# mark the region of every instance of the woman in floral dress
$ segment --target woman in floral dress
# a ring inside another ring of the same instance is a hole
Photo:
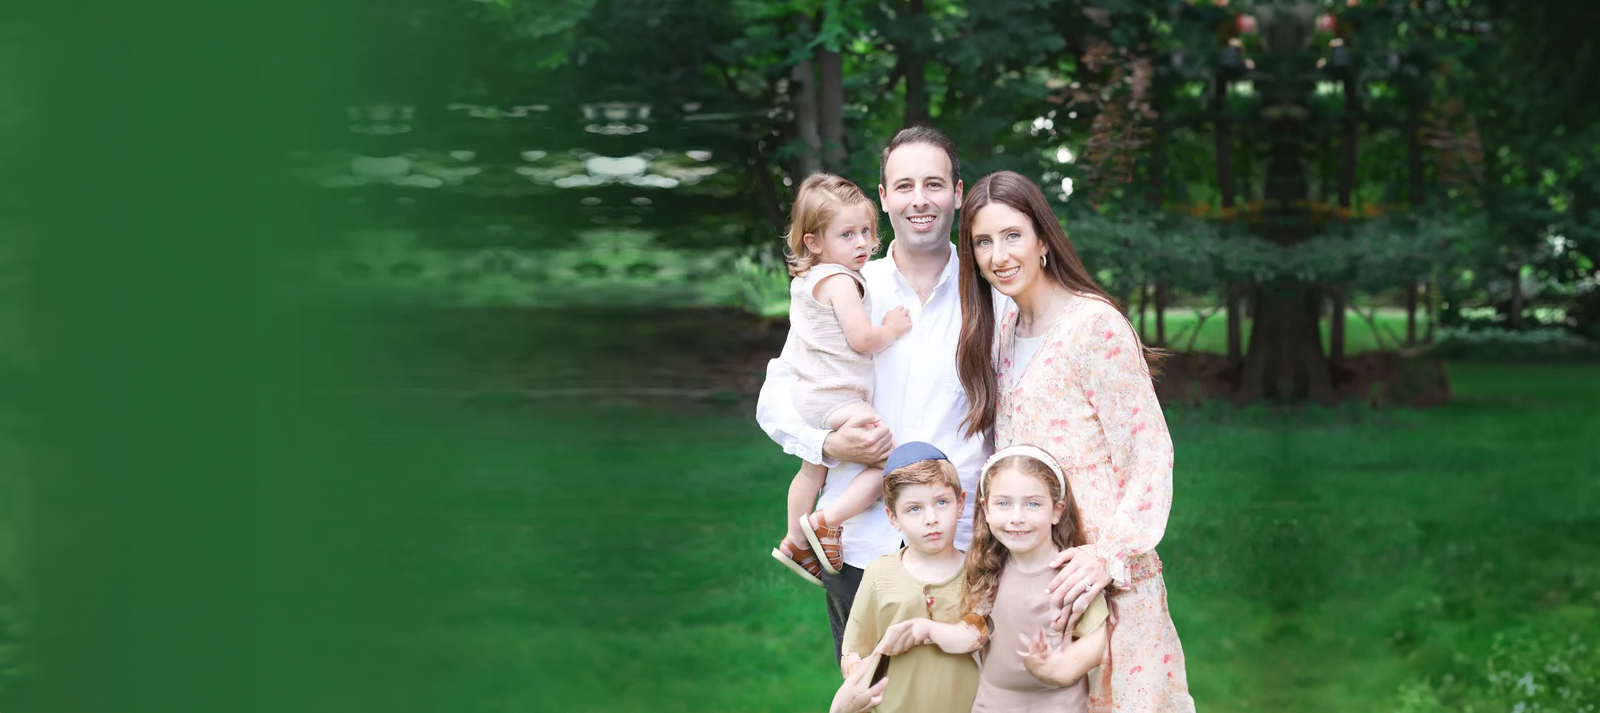
[[[1090,711],[1192,711],[1181,645],[1170,615],[1156,546],[1162,538],[1172,501],[1172,442],[1150,378],[1149,362],[1159,357],[1140,343],[1127,318],[1083,266],[1040,190],[1022,175],[1005,170],[985,177],[967,190],[960,215],[959,262],[963,323],[958,350],[958,372],[970,405],[965,424],[969,434],[992,433],[997,449],[1021,442],[1042,447],[1060,463],[1077,497],[1089,544],[1075,551],[1068,566],[1067,603],[1105,591],[1115,619],[1107,657],[1090,676]]]

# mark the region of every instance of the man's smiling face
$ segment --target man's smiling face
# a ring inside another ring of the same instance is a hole
[[[880,201],[889,218],[895,241],[905,241],[913,249],[925,250],[940,243],[949,243],[952,226],[961,197],[962,184],[954,179],[951,162],[944,150],[933,144],[919,142],[902,145],[891,152],[883,165],[884,183],[879,186]]]

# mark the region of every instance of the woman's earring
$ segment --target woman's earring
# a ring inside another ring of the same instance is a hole
[[[1041,257],[1041,267],[1047,267],[1047,254],[1043,254]]]

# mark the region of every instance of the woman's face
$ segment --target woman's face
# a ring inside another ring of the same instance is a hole
[[[972,221],[972,243],[977,267],[987,282],[1003,294],[1013,298],[1026,292],[1044,278],[1044,269],[1040,261],[1048,252],[1028,216],[1005,204],[989,203],[977,211]]]
[[[1049,488],[1039,478],[1012,468],[1002,468],[990,476],[984,492],[985,517],[992,534],[1016,556],[1026,555],[1052,543],[1052,529],[1065,513],[1065,502],[1054,502]]]

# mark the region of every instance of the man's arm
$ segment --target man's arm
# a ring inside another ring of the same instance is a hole
[[[770,361],[765,379],[758,398],[755,418],[764,432],[787,453],[797,456],[810,463],[831,467],[838,465],[839,460],[826,458],[824,446],[830,431],[810,426],[799,414],[794,404],[793,395],[796,379],[781,356]],[[785,345],[783,354],[787,355],[796,347],[792,335]]]

